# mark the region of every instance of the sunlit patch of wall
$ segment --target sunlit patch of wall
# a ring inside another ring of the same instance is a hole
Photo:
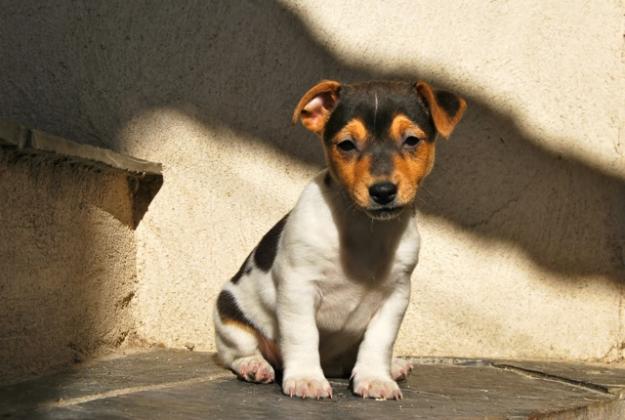
[[[129,153],[165,162],[163,185],[137,230],[139,287],[134,307],[139,324],[139,333],[149,340],[179,347],[192,345],[196,349],[213,350],[212,321],[212,307],[221,287],[235,272],[262,235],[293,206],[307,179],[318,171],[316,167],[276,155],[271,149],[252,138],[247,138],[222,127],[207,127],[188,113],[175,109],[153,109],[134,119],[122,134],[128,144],[136,145]],[[293,142],[318,141],[314,139],[293,138]]]

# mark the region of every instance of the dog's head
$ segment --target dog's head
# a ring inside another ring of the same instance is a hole
[[[432,169],[435,155],[435,140],[438,135],[447,138],[461,118],[466,108],[466,102],[455,94],[433,88],[425,82],[412,83],[379,81],[345,85],[335,81],[322,81],[306,92],[297,105],[293,114],[293,122],[301,121],[304,127],[321,137],[329,170],[333,177],[348,193],[352,200],[372,218],[381,219],[392,218],[411,205],[421,182]]]

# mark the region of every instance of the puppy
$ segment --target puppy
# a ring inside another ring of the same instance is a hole
[[[221,362],[246,381],[265,383],[274,381],[276,369],[283,370],[282,389],[285,394],[305,398],[332,398],[332,389],[325,376],[351,376],[353,392],[363,397],[383,399],[400,399],[402,395],[396,381],[406,376],[412,367],[407,362],[392,358],[393,346],[410,297],[410,277],[417,263],[420,241],[415,219],[415,196],[421,184],[433,167],[436,136],[448,137],[465,112],[466,102],[455,94],[433,88],[425,82],[414,83],[378,81],[346,85],[335,81],[322,81],[305,93],[295,108],[293,122],[301,121],[303,126],[320,137],[328,166],[307,185],[294,208],[267,233],[218,296],[214,316],[218,356]]]

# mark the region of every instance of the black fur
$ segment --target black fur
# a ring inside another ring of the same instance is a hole
[[[267,273],[271,269],[277,253],[277,248],[279,239],[285,224],[288,217],[288,213],[266,233],[261,240],[254,253],[254,260],[257,267]]]
[[[246,267],[250,258],[251,254],[245,259],[245,260],[243,264],[240,267],[236,274],[231,278],[231,282],[235,284],[236,284],[240,281],[241,277],[245,274],[246,275],[250,273],[252,269],[252,267]]]
[[[326,187],[330,187],[332,184],[332,178],[329,172],[328,171],[325,175],[324,179],[324,183]]]
[[[218,297],[217,302],[217,309],[222,320],[223,321],[230,320],[235,321],[248,326],[255,328],[251,321],[243,314],[238,305],[234,296],[228,291],[222,290]]]
[[[435,93],[437,103],[446,111],[449,116],[453,118],[457,113],[460,108],[460,101],[457,96],[449,92],[445,91],[440,91],[436,90]]]

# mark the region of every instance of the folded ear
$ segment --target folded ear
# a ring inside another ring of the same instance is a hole
[[[339,99],[339,95],[341,86],[339,82],[334,81],[324,80],[314,86],[306,92],[297,105],[293,113],[292,120],[294,125],[299,119],[303,126],[314,133],[319,134],[323,131],[331,113],[334,109]]]
[[[418,93],[428,106],[435,126],[437,130],[444,138],[448,138],[459,121],[460,121],[467,106],[466,101],[460,97],[450,92],[433,88],[426,82],[421,81],[416,84],[416,88]]]

